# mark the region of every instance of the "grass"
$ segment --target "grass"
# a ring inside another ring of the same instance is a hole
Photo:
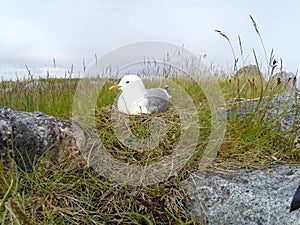
[[[43,112],[47,114],[54,115],[65,119],[70,118],[71,114],[72,101],[75,91],[77,87],[78,79],[39,79],[38,81],[34,80],[28,80],[21,82],[14,82],[10,81],[1,83],[0,88],[5,92],[0,95],[1,101],[1,105],[7,106],[17,110],[30,111],[38,111]]]
[[[18,172],[14,164],[8,169],[0,166],[1,192],[0,218],[3,224],[103,224],[200,224],[187,209],[189,198],[185,190],[181,185],[181,181],[191,172],[197,169],[211,129],[211,112],[204,94],[194,79],[174,77],[170,79],[178,84],[191,96],[198,111],[201,133],[196,151],[194,155],[186,166],[182,169],[177,177],[171,177],[167,181],[152,185],[135,187],[118,185],[102,177],[86,165],[76,166],[68,159],[60,165],[53,165],[49,170],[40,164],[34,165],[32,173]],[[262,123],[262,115],[253,118],[253,115],[243,120],[237,120],[233,115],[227,123],[227,133],[216,158],[208,169],[264,168],[278,164],[299,162],[300,156],[297,149],[292,147],[292,135],[274,130],[271,123],[267,124]],[[2,82],[1,87],[11,90],[0,95],[0,104],[20,110],[31,111],[41,111],[52,115],[70,119],[72,103],[72,98],[76,89],[78,79],[41,79],[44,85],[23,88],[32,81],[16,82]],[[110,80],[100,92],[96,114],[97,127],[101,132],[101,137],[106,147],[114,157],[124,162],[144,164],[159,160],[172,152],[180,133],[178,117],[172,106],[163,116],[167,122],[166,134],[161,145],[151,151],[142,152],[132,151],[122,145],[115,135],[109,120],[112,101],[117,96],[117,92],[108,91],[108,87],[116,81]],[[241,87],[246,84],[240,94],[240,98],[257,97],[262,95],[260,91],[264,91],[263,96],[273,95],[284,90],[280,88],[270,88],[270,84],[266,81],[260,81],[260,87],[254,90],[247,80],[240,80]],[[131,117],[130,127],[133,133],[141,138],[147,138],[149,134],[149,123],[151,116]],[[236,96],[237,87],[234,79],[230,81],[225,77],[218,77],[218,81],[222,89],[227,103]]]
[[[139,186],[119,185],[103,177],[87,166],[81,155],[66,159],[59,164],[55,164],[50,167],[46,166],[42,160],[34,163],[32,174],[19,170],[13,160],[9,168],[5,168],[0,159],[0,224],[123,224],[200,224],[205,223],[205,217],[196,219],[189,211],[190,199],[181,181],[186,179],[188,175],[199,168],[205,147],[209,144],[208,140],[212,127],[211,123],[212,117],[209,102],[197,81],[192,78],[186,77],[171,76],[167,79],[180,86],[192,99],[198,113],[200,134],[194,154],[186,165],[179,171],[177,176],[172,176],[166,180],[156,184]],[[268,101],[265,105],[261,104],[261,111],[254,107],[252,113],[239,120],[234,112],[226,122],[226,134],[217,155],[206,170],[217,170],[247,168],[263,168],[286,163],[299,163],[300,159],[299,149],[294,147],[294,130],[288,131],[279,131],[274,128],[275,119],[264,121],[265,110],[268,106]],[[123,145],[121,141],[117,138],[110,120],[111,106],[119,92],[108,91],[109,86],[118,81],[112,79],[108,79],[98,96],[95,114],[95,119],[101,140],[111,155],[118,160],[126,163],[143,165],[159,161],[172,153],[179,140],[181,134],[180,121],[177,110],[171,105],[168,111],[159,115],[165,119],[166,127],[165,134],[159,145],[149,151],[132,150]],[[26,111],[39,111],[66,119],[70,119],[72,112],[73,99],[79,79],[49,79],[27,80],[15,82],[11,81],[4,81],[0,83],[0,104],[14,109]],[[261,41],[268,67],[268,74],[263,74],[259,69],[250,71],[246,70],[237,70],[238,60],[229,37],[220,31],[216,30],[221,36],[226,38],[232,51],[234,60],[234,76],[226,75],[214,77],[221,88],[228,108],[233,109],[240,107],[242,98],[257,98],[261,100],[267,96],[273,96],[287,91],[288,84],[270,79],[274,73],[277,65],[274,59],[272,49],[269,62],[263,41],[254,19],[250,16],[253,26]],[[149,122],[158,115],[146,115],[142,116],[131,116],[128,125],[135,136],[142,140],[149,137]],[[239,38],[240,51],[242,59],[244,58],[240,35]],[[253,50],[256,66],[258,62]]]

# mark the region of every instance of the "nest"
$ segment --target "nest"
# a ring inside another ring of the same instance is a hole
[[[144,165],[152,162],[161,160],[164,156],[172,154],[176,146],[181,133],[180,120],[179,114],[174,107],[170,107],[166,112],[148,115],[144,114],[138,115],[127,115],[119,113],[115,114],[116,109],[112,108],[115,106],[108,106],[97,110],[96,112],[97,130],[99,133],[102,142],[109,153],[118,160],[131,164],[135,164]],[[160,123],[164,120],[164,125]],[[160,124],[164,126],[156,127]]]

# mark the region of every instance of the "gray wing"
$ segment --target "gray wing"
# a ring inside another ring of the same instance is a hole
[[[170,97],[166,91],[166,90],[159,88],[150,88],[152,89],[147,89],[146,92],[147,92],[145,96],[147,98],[148,102],[147,109],[152,113],[164,112],[167,111],[169,104],[169,99]]]

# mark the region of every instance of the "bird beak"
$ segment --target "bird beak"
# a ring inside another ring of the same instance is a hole
[[[114,85],[110,87],[109,90],[116,89],[118,89],[122,87],[118,85]]]

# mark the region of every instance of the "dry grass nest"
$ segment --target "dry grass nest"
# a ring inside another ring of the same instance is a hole
[[[148,164],[154,161],[159,161],[165,156],[173,153],[178,141],[178,137],[181,135],[180,118],[175,108],[169,108],[166,112],[150,115],[142,115],[136,116],[132,115],[128,116],[123,114],[118,115],[127,121],[120,121],[124,124],[125,131],[121,138],[117,137],[116,130],[112,122],[112,106],[104,107],[97,111],[97,129],[101,138],[102,143],[104,144],[109,153],[117,159],[127,163],[133,164],[137,163],[140,165]],[[151,148],[151,121],[158,118],[163,120],[165,124],[165,129],[160,140],[153,138],[153,141],[158,143],[154,145],[154,148]],[[133,143],[137,141],[139,142],[138,146],[135,148]],[[122,143],[122,140],[126,142],[127,144]],[[133,146],[133,149],[127,146]]]

